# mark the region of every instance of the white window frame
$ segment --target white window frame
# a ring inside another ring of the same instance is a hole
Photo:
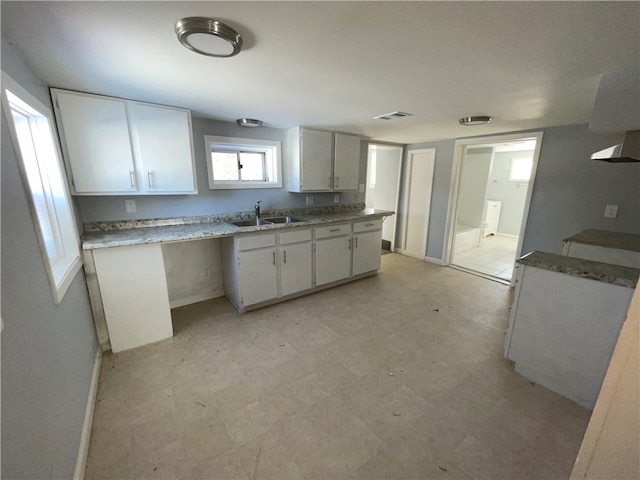
[[[207,167],[209,184],[209,188],[213,190],[218,189],[247,189],[282,188],[282,173],[281,142],[275,141],[253,139],[233,137],[228,137],[205,135],[205,150],[207,161]],[[261,152],[265,154],[265,163],[270,162],[268,170],[271,170],[273,178],[269,178],[261,181],[254,181],[240,180],[235,181],[225,180],[218,180],[214,178],[211,152],[220,150],[233,151],[248,151]]]
[[[61,158],[61,154],[54,127],[52,111],[29,93],[7,74],[2,71],[2,101],[22,175],[25,188],[29,193],[28,200],[47,274],[55,303],[59,305],[81,266],[80,243],[74,212]],[[35,132],[45,134],[34,142],[35,155],[24,155],[14,121],[13,112],[18,110],[28,121],[31,134]],[[46,246],[45,229],[54,239],[56,255],[50,256]],[[35,196],[33,191],[43,191],[42,195]],[[49,159],[55,157],[53,162],[45,160],[45,156]]]

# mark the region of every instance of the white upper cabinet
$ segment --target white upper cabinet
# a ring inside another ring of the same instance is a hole
[[[358,190],[360,156],[360,137],[346,134],[336,133],[335,138],[333,191],[337,191]]]
[[[358,186],[360,158],[360,138],[356,136],[309,129],[296,126],[288,131],[287,146],[287,172],[288,190],[292,192],[322,192],[352,190],[357,190]]]
[[[184,194],[197,193],[191,127],[190,111],[186,110],[82,93],[51,89],[60,136],[74,195],[125,195]]]

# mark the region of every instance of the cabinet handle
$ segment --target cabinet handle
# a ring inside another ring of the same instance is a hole
[[[147,173],[148,180],[148,184],[149,188],[153,188],[152,179],[152,171],[148,170]]]
[[[348,240],[348,249],[351,250],[352,246],[352,240],[350,237]]]
[[[276,263],[276,256],[275,252],[276,251],[272,252],[273,258],[273,264],[275,267]]]
[[[336,229],[331,229],[328,231],[332,232],[336,232],[340,231],[340,228],[334,228]]]
[[[287,263],[286,258],[286,250],[284,250],[283,253],[283,261],[285,265]]]
[[[376,224],[374,223],[366,223],[365,226],[373,226]]]
[[[134,170],[129,170],[130,182],[131,188],[134,189],[136,188],[135,183],[135,181]]]
[[[357,249],[358,247],[358,237],[354,237],[355,248]]]
[[[339,176],[336,176],[335,179],[335,184],[334,188],[338,188],[339,186]]]

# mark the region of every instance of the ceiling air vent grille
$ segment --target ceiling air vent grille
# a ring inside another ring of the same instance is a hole
[[[375,119],[382,120],[390,120],[396,118],[401,118],[409,116],[413,115],[412,114],[400,111],[396,111],[392,112],[372,117]]]

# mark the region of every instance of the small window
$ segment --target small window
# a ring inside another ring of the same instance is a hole
[[[78,237],[69,194],[61,166],[59,152],[53,133],[50,110],[33,97],[3,72],[2,78],[3,84],[2,99],[16,150],[30,194],[32,212],[38,228],[38,235],[55,302],[59,304],[81,265]]]
[[[509,181],[516,182],[528,182],[530,179],[533,162],[533,157],[515,157],[512,158],[510,170],[509,175]]]
[[[205,145],[208,156],[207,164],[210,189],[276,188],[282,188],[280,142],[227,137],[205,136]]]

